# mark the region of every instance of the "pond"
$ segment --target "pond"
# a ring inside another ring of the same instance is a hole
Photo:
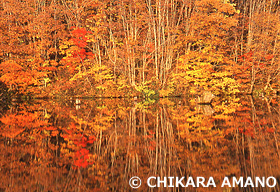
[[[193,98],[163,98],[158,100],[148,99],[81,99],[72,101],[46,100],[35,100],[30,102],[12,103],[7,106],[1,106],[0,131],[0,170],[1,177],[0,191],[133,191],[271,191],[280,191],[279,185],[280,179],[279,143],[280,137],[280,115],[279,98],[253,98],[249,96],[239,97],[215,98],[211,105],[198,105]],[[235,178],[239,183],[233,183]],[[226,184],[225,179],[230,180]]]

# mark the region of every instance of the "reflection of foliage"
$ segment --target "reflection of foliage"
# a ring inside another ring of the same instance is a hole
[[[81,149],[77,151],[76,151],[75,155],[75,159],[74,164],[75,166],[80,167],[86,168],[89,164],[88,159],[89,161],[89,150],[83,148]]]
[[[148,107],[156,102],[154,99],[149,98],[145,98],[145,100],[141,101],[136,103],[136,108],[140,109],[144,109]]]
[[[277,176],[277,170],[279,163],[277,146],[279,137],[279,124],[277,112],[279,112],[278,100],[273,99],[256,102],[247,98],[228,98],[214,99],[211,107],[215,112],[211,114],[206,114],[202,107],[183,99],[161,99],[144,108],[135,107],[135,101],[118,99],[96,100],[83,100],[80,109],[76,110],[72,103],[65,103],[41,101],[40,105],[28,105],[20,104],[17,109],[12,109],[0,119],[1,140],[0,145],[1,187],[13,191],[22,191],[26,190],[39,191],[70,191],[74,190],[89,191],[97,190],[104,191],[130,191],[127,182],[131,176],[137,175],[144,180],[150,175],[167,176],[214,176],[217,186],[223,177],[232,175],[239,176],[261,175],[265,176],[270,175]],[[197,191],[208,191],[198,187]],[[209,191],[222,191],[218,188]],[[149,190],[143,186],[143,191]]]
[[[38,128],[41,126],[46,126],[48,122],[40,120],[37,118],[39,117],[37,113],[32,113],[24,111],[23,111],[16,114],[8,114],[1,118],[0,121],[1,121],[3,125],[1,128],[1,135],[8,138],[14,138],[16,137],[26,130],[30,131],[30,129],[34,128]]]

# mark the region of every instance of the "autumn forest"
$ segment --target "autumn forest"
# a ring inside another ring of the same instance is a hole
[[[178,191],[204,192],[208,191],[249,192],[280,191],[280,98],[280,2],[276,0],[85,0],[0,0],[0,179],[0,191],[36,191],[40,192],[83,191]],[[150,188],[146,185],[149,176],[165,177],[213,177],[218,187],[182,187],[166,188],[162,186]],[[274,176],[278,184],[272,187],[241,186],[221,188],[223,177],[269,177]],[[142,185],[138,190],[130,187],[129,180],[133,175],[142,178]]]
[[[218,95],[230,95],[239,93],[254,94],[276,94],[279,89],[279,1],[261,1],[253,0],[249,1],[191,0],[133,0],[110,1],[80,0],[42,0],[34,1],[2,0],[0,6],[0,63],[2,89],[14,95],[28,95],[36,97],[86,96],[93,97],[155,97],[178,96],[193,94],[198,94],[206,90]]]

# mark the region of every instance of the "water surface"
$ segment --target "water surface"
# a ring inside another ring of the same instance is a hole
[[[2,106],[0,122],[0,166],[1,170],[0,191],[130,191],[280,191],[278,183],[280,182],[279,139],[280,117],[279,98],[261,98],[255,99],[251,97],[229,98],[216,98],[211,105],[198,105],[193,98],[174,98],[154,100],[104,99],[81,99],[81,104],[76,105],[76,101],[38,100],[27,103],[13,103],[8,106]],[[196,177],[201,176],[207,179],[213,177],[217,186],[208,188],[199,187],[177,188],[149,188],[146,182],[149,176],[170,177]],[[221,188],[222,181],[226,176],[230,178],[249,177],[267,177],[272,176],[277,179],[277,184],[274,188],[264,187],[253,188],[249,187]],[[143,180],[140,188],[136,190],[129,187],[129,179],[133,176],[137,176]]]

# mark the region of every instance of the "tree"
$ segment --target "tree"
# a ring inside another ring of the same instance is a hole
[[[233,33],[232,29],[236,26],[237,20],[233,17],[236,12],[233,5],[227,2],[222,2],[218,0],[203,0],[201,1],[196,1],[194,10],[190,18],[189,34],[182,34],[182,35],[187,46],[184,54],[179,58],[177,66],[173,73],[171,81],[173,85],[176,84],[175,89],[182,90],[186,93],[185,89],[188,89],[188,93],[194,94],[204,90],[211,91],[215,94],[233,94],[238,92],[238,86],[236,82],[232,77],[232,74],[229,69],[234,61],[228,56],[232,42],[231,36]]]

